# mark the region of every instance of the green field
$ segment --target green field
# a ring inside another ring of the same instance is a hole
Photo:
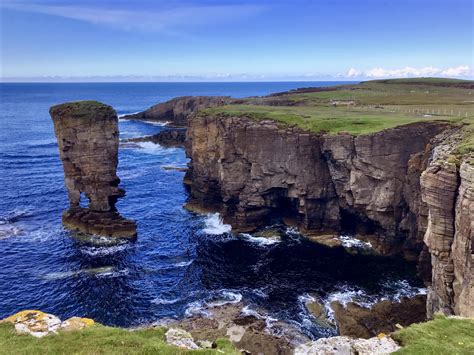
[[[331,88],[321,89],[315,92],[307,92],[303,90],[295,90],[280,94],[243,100],[241,103],[203,110],[201,114],[234,117],[245,117],[258,120],[270,119],[285,125],[296,126],[308,131],[334,134],[345,132],[356,135],[373,133],[381,130],[411,123],[441,120],[463,125],[467,136],[457,150],[460,155],[474,152],[474,81],[447,79],[427,78],[425,79],[401,79],[378,81],[371,81],[353,85],[343,85]]]
[[[431,354],[433,355],[444,354],[460,354],[474,354],[474,319],[467,319],[449,318],[439,315],[432,321],[424,323],[414,324],[393,334],[393,338],[404,348],[395,353],[406,355]]]
[[[235,355],[240,354],[227,339],[216,340],[217,348],[205,350],[185,350],[166,344],[164,334],[165,328],[154,328],[131,331],[125,329],[108,327],[98,325],[77,331],[61,332],[56,335],[49,335],[40,339],[29,335],[17,335],[12,324],[0,324],[0,354],[7,354],[161,354],[165,355],[172,354],[228,354]]]

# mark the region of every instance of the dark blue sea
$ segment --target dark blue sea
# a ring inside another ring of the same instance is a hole
[[[284,231],[283,237],[266,239],[253,235],[234,235],[216,214],[200,215],[182,209],[188,197],[182,182],[184,172],[162,169],[166,166],[185,167],[188,162],[182,148],[166,148],[148,142],[120,147],[118,174],[128,194],[116,205],[122,214],[138,222],[138,238],[136,242],[111,243],[106,240],[94,241],[77,238],[61,226],[61,212],[68,207],[61,163],[48,109],[52,105],[73,100],[93,99],[112,105],[120,115],[141,111],[154,104],[182,95],[230,95],[236,97],[262,95],[299,87],[332,85],[336,83],[273,83],[142,83],[0,84],[0,319],[24,309],[38,309],[58,315],[62,319],[72,316],[85,316],[107,325],[131,327],[153,323],[166,318],[179,318],[202,312],[202,308],[228,303],[244,302],[246,312],[258,312],[269,320],[269,328],[275,319],[291,322],[312,338],[334,334],[336,329],[322,329],[313,322],[303,304],[314,297],[327,305],[333,300],[347,302],[352,299],[366,305],[382,298],[396,299],[402,296],[424,291],[415,276],[414,266],[399,260],[347,252],[344,248],[331,249],[308,242],[294,230],[281,225],[270,226]],[[154,134],[165,128],[158,125],[121,119],[120,134],[124,138]],[[346,236],[346,243],[354,248],[368,247]]]

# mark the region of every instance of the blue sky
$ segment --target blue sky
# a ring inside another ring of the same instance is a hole
[[[3,80],[29,79],[54,80],[138,80],[184,81],[195,80],[334,80],[413,76],[441,76],[473,78],[473,0],[274,0],[222,1],[204,0],[175,1],[147,0],[110,1],[102,0],[1,0],[1,76]]]

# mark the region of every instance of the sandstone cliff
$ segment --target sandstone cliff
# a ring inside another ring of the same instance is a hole
[[[125,195],[125,191],[118,187],[120,180],[117,175],[119,135],[117,114],[112,107],[93,101],[83,101],[63,104],[51,107],[50,112],[53,122],[59,148],[60,157],[64,167],[65,181],[70,203],[70,209],[63,214],[63,222],[66,227],[88,233],[109,236],[132,237],[136,235],[136,227],[135,223],[120,216],[114,207],[117,199]],[[81,194],[85,195],[89,202],[87,209],[80,206]]]
[[[123,116],[124,119],[142,120],[168,122],[171,126],[182,127],[187,125],[188,118],[197,111],[205,108],[221,106],[229,103],[233,101],[230,97],[218,96],[185,96],[181,97],[177,97],[165,102],[157,104],[142,112],[135,114]]]
[[[448,156],[454,148],[462,133],[454,131],[440,140],[434,150],[432,159],[428,167],[421,176],[422,197],[428,206],[428,221],[426,233],[424,239],[431,255],[432,273],[432,284],[428,293],[428,315],[432,316],[435,312],[441,312],[445,314],[454,314],[469,317],[474,317],[474,170],[474,166],[467,156],[460,164],[450,160]]]
[[[422,172],[410,166],[410,160],[415,154],[423,152],[431,139],[450,125],[443,123],[420,123],[403,126],[368,135],[354,136],[348,134],[332,135],[310,133],[297,128],[280,126],[272,121],[258,121],[242,118],[200,115],[189,122],[188,132],[187,153],[191,159],[190,168],[186,179],[190,184],[191,197],[196,201],[218,207],[226,218],[236,229],[243,230],[255,229],[274,216],[294,218],[302,229],[321,230],[332,230],[347,229],[365,234],[378,235],[382,249],[389,254],[405,249],[417,256],[422,247],[422,238],[418,235],[419,181],[416,177]]]

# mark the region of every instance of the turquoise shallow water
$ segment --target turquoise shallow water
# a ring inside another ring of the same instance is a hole
[[[61,211],[68,206],[61,165],[48,109],[52,104],[81,99],[95,99],[112,105],[120,115],[142,110],[156,103],[181,95],[231,95],[235,97],[261,95],[303,86],[322,86],[332,83],[158,83],[108,84],[0,84],[0,230],[9,231],[0,240],[0,319],[22,309],[39,309],[56,314],[62,318],[75,315],[91,317],[104,324],[122,326],[134,326],[151,323],[164,318],[177,318],[202,311],[203,306],[243,301],[247,306],[247,312],[257,310],[269,319],[281,319],[292,323],[313,338],[334,333],[335,329],[322,329],[313,323],[303,304],[313,296],[324,302],[354,299],[367,304],[383,297],[393,298],[419,292],[413,266],[396,260],[352,255],[341,249],[328,249],[305,241],[296,232],[281,225],[275,226],[285,231],[283,240],[266,240],[250,235],[233,235],[216,215],[195,215],[181,208],[188,198],[182,183],[183,172],[161,169],[165,166],[186,167],[187,160],[182,148],[164,148],[151,143],[120,146],[118,174],[128,195],[119,201],[118,207],[122,214],[137,221],[139,234],[136,242],[125,242],[113,245],[97,245],[75,238],[60,225]],[[159,132],[163,127],[145,123],[120,120],[121,138],[141,136]]]

